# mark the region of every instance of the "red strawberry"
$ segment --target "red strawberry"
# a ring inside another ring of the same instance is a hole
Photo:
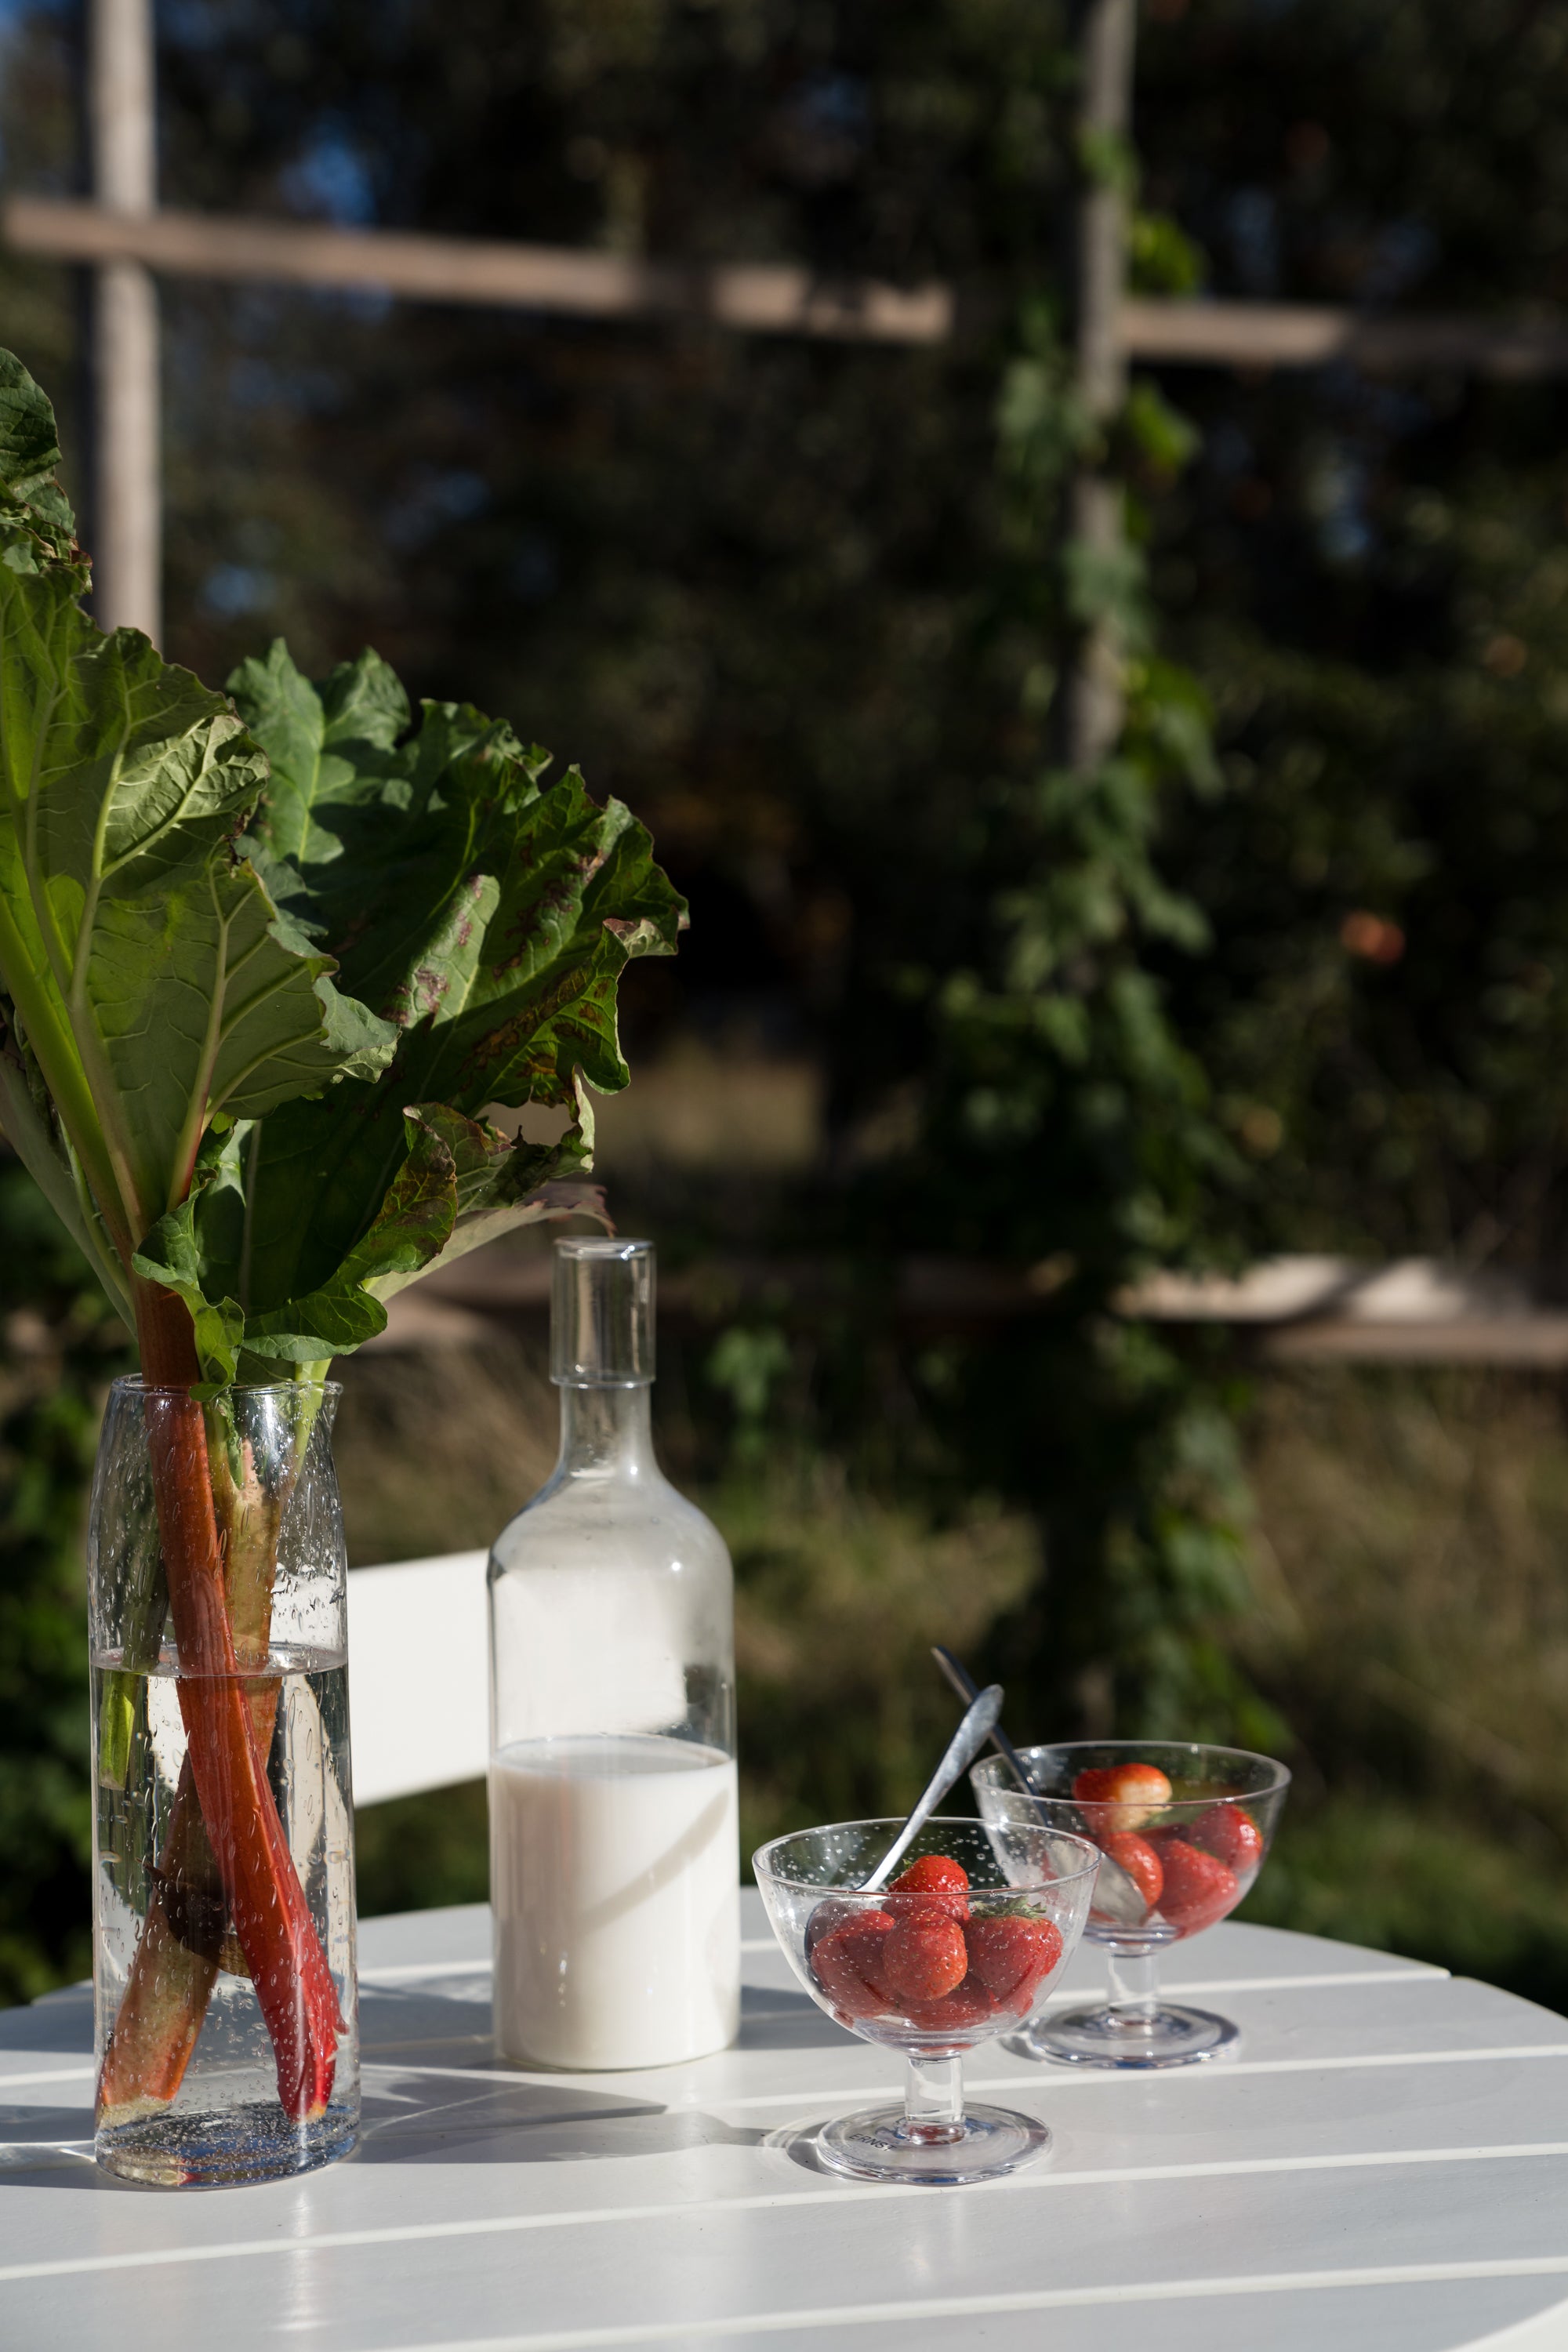
[[[1187,1833],[1190,1843],[1217,1857],[1239,1875],[1256,1871],[1263,1859],[1264,1839],[1254,1820],[1241,1806],[1228,1800],[1215,1803],[1194,1822]]]
[[[969,1966],[963,1927],[944,1912],[928,1909],[899,1918],[889,1932],[881,1958],[881,1978],[900,2006],[937,2001],[961,1985]]]
[[[881,1909],[862,1910],[819,1938],[809,1958],[813,1976],[838,2013],[846,2019],[858,2019],[883,2011],[892,2005],[884,1980],[884,1954],[894,1923],[890,1915]]]
[[[1166,1920],[1187,1935],[1214,1924],[1236,1906],[1242,1891],[1234,1872],[1219,1858],[1180,1839],[1165,1840],[1162,1852],[1163,1884],[1159,1908]]]
[[[1171,1785],[1166,1776],[1152,1765],[1130,1761],[1121,1765],[1084,1769],[1074,1779],[1072,1795],[1085,1810],[1091,1835],[1114,1834],[1138,1830],[1171,1799]]]
[[[937,1853],[918,1857],[893,1884],[893,1891],[910,1893],[935,1893],[968,1889],[970,1883],[966,1870],[952,1858]]]
[[[970,2032],[994,2016],[995,2005],[985,1987],[971,1973],[958,1987],[936,2001],[908,2003],[905,2012],[910,2022],[922,2032],[956,2033]]]
[[[874,1916],[872,1912],[851,1897],[830,1897],[816,1905],[808,1920],[805,1936],[805,1955],[809,1960],[818,1943],[842,1927],[856,1919]]]
[[[969,1878],[962,1864],[944,1855],[920,1856],[891,1885],[889,1897],[920,1897],[918,1907],[936,1909],[961,1922],[969,1916]],[[918,1906],[893,1899],[889,1906],[896,1915]]]
[[[1120,1865],[1131,1880],[1146,1906],[1151,1909],[1159,1904],[1164,1874],[1159,1853],[1148,1840],[1135,1832],[1123,1832],[1107,1836],[1101,1841],[1102,1850],[1108,1858]]]
[[[966,1932],[972,1980],[977,1980],[991,1997],[995,2009],[1021,2013],[1027,2009],[1040,1982],[1058,1966],[1062,1953],[1062,1938],[1055,1924],[1047,1920],[1005,1916],[971,1920]]]

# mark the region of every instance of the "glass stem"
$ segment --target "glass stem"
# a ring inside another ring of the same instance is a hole
[[[1148,2030],[1152,2024],[1158,2007],[1156,1958],[1151,1951],[1140,1954],[1112,1954],[1108,1960],[1109,1999],[1117,2024],[1131,2030]]]
[[[961,2138],[963,2133],[962,2061],[957,2055],[927,2057],[909,2054],[906,2063],[904,2137],[921,2145],[946,2144]]]

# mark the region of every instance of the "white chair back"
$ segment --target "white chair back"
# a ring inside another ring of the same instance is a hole
[[[484,1777],[489,1753],[489,1671],[484,1549],[352,1570],[347,1580],[352,1767],[355,1804],[363,1805]]]

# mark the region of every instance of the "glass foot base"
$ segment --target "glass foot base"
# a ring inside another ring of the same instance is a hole
[[[1239,2028],[1215,2013],[1163,2002],[1144,2015],[1102,2006],[1042,2018],[1005,2043],[1008,2048],[1038,2058],[1071,2064],[1125,2069],[1160,2069],[1198,2063],[1225,2054],[1239,2042]]]
[[[166,2112],[99,2133],[93,2149],[99,2167],[127,2180],[164,2187],[238,2185],[291,2178],[347,2156],[358,2140],[358,2120],[352,2109],[332,2110],[310,2123],[294,2123],[275,2105],[240,2105],[214,2114]]]
[[[968,2107],[953,2138],[939,2139],[917,2137],[910,2131],[902,2108],[895,2105],[838,2117],[816,2133],[810,2145],[817,2162],[829,2168],[862,2179],[955,2185],[1001,2177],[1049,2153],[1052,2137],[1047,2126],[1023,2113],[984,2105]]]

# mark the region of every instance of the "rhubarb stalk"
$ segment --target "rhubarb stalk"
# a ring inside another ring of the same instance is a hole
[[[188,1390],[199,1378],[189,1316],[177,1299],[150,1285],[139,1285],[138,1309],[153,1481],[179,1659],[178,1692],[192,1779],[214,1864],[275,2050],[280,2104],[296,2119],[320,2116],[330,2098],[341,2017],[335,1987],[293,1865],[266,1775],[266,1759],[230,1624],[204,1412]],[[99,2105],[103,2116],[144,2112],[172,2097],[196,2038],[217,1963],[176,1937],[162,1885],[149,1912],[136,1969],[105,2055]],[[172,1826],[162,1874],[198,1894],[192,1871],[194,1831],[187,1810]]]

